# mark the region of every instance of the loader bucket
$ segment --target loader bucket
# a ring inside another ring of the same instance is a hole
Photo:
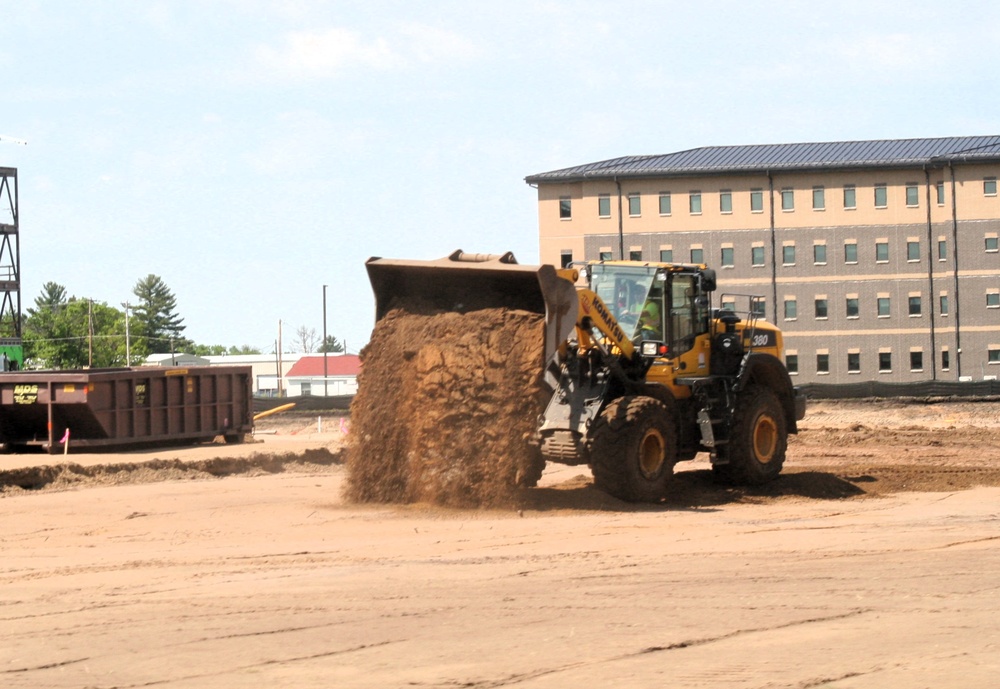
[[[530,266],[517,264],[512,252],[501,255],[467,254],[459,250],[442,259],[427,261],[372,258],[365,263],[376,300],[376,320],[381,320],[400,298],[422,301],[438,310],[464,312],[488,308],[504,308],[530,311],[543,315],[545,320],[545,362],[549,361],[559,345],[567,339],[575,327],[578,311],[578,298],[573,283],[559,276],[552,265]]]

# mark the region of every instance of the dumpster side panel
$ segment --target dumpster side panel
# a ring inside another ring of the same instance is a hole
[[[70,448],[182,443],[209,441],[221,435],[228,440],[237,440],[252,431],[252,382],[250,366],[229,367],[147,368],[76,371],[37,371],[0,374],[0,442],[7,446],[26,445],[43,445],[51,452],[62,451],[65,434],[69,430]]]

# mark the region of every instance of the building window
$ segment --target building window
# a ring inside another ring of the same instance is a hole
[[[859,299],[856,297],[848,297],[846,300],[846,318],[859,318]]]
[[[887,188],[885,184],[879,184],[874,187],[874,199],[876,208],[887,208]]]
[[[905,193],[907,207],[919,207],[919,189],[916,183],[907,183]]]
[[[825,374],[829,373],[829,353],[817,353],[816,365],[817,373],[821,374]]]
[[[885,318],[890,316],[890,297],[877,297],[877,316],[881,318]]]
[[[561,197],[559,201],[559,215],[560,219],[571,219],[572,215],[572,202],[570,197]]]
[[[599,217],[604,218],[609,218],[611,215],[611,201],[610,196],[603,195],[598,198],[598,209]]]
[[[795,265],[795,245],[786,245],[782,247],[783,264],[787,266],[788,265]]]
[[[781,189],[781,207],[783,211],[794,211],[794,190],[789,188]]]
[[[752,247],[752,266],[764,266],[765,262],[765,258],[764,247],[760,246],[758,247]]]
[[[892,371],[891,362],[891,352],[879,352],[879,373],[888,373]]]
[[[987,308],[1000,308],[1000,292],[993,291],[986,294],[986,300]]]
[[[634,217],[641,215],[641,196],[638,194],[628,194],[628,201],[629,215]]]
[[[910,351],[910,370],[914,372],[918,372],[923,370],[923,362],[922,351]]]
[[[855,185],[845,185],[843,191],[843,204],[845,209],[851,210],[856,209],[856,190]]]
[[[721,309],[730,311],[735,313],[736,307],[735,302],[731,301],[723,301],[721,304]]]
[[[988,350],[988,363],[993,364],[1000,363],[1000,348],[990,347]]]
[[[858,261],[858,257],[857,244],[853,242],[849,242],[844,244],[845,254],[845,263],[850,264],[856,264]]]
[[[702,248],[692,248],[690,251],[690,257],[691,263],[698,264],[704,263],[704,252]]]
[[[786,369],[789,374],[798,374],[798,354],[787,354],[785,358],[785,363]]]
[[[725,214],[732,213],[732,191],[724,190],[720,192],[720,212]]]
[[[938,182],[936,185],[936,201],[938,205],[945,205],[945,187],[944,182]]]
[[[876,263],[887,263],[889,260],[889,244],[886,242],[876,242]]]
[[[797,317],[797,303],[795,299],[786,299],[784,302],[784,316],[785,320],[795,320]]]
[[[826,298],[817,298],[815,301],[815,315],[816,319],[828,319],[828,302]]]
[[[1000,242],[996,236],[986,236],[985,239],[985,248],[986,252],[992,253],[997,252],[1000,247]]]
[[[812,198],[813,210],[825,210],[825,189],[821,186],[813,187],[813,193]]]
[[[673,254],[672,249],[661,249],[659,254],[661,262],[668,263],[673,263]]]
[[[814,247],[814,263],[818,265],[825,265],[827,261],[826,248],[826,244],[815,244]]]
[[[942,294],[939,298],[939,311],[942,316],[947,316],[949,312],[949,306],[948,295]]]
[[[950,355],[949,350],[943,349],[941,352],[941,367],[943,371],[948,371],[950,368]]]
[[[938,255],[939,261],[945,261],[947,258],[947,241],[942,239],[938,241]]]
[[[560,263],[562,268],[566,268],[573,260],[573,255],[571,250],[562,250],[560,256]]]
[[[599,260],[604,261],[608,261],[612,260],[612,251],[601,251],[599,254]]]
[[[763,191],[760,189],[752,189],[750,193],[750,206],[752,212],[758,213],[763,211]]]
[[[751,301],[750,307],[752,314],[760,318],[766,318],[766,299],[759,297],[754,297]]]
[[[907,243],[907,258],[908,262],[919,262],[920,258],[920,246],[918,241],[909,240]]]
[[[700,192],[694,191],[689,194],[689,210],[690,214],[702,214],[702,198]]]
[[[659,195],[659,215],[671,215],[671,196],[669,192],[661,192]]]
[[[997,177],[985,177],[984,180],[984,195],[989,196],[997,196]]]
[[[629,261],[642,261],[642,250],[631,249],[629,253]]]
[[[848,373],[860,373],[860,352],[849,352],[847,356]]]
[[[731,247],[723,247],[721,250],[721,265],[724,267],[733,267],[734,263],[734,249]]]
[[[909,296],[908,301],[908,312],[909,316],[922,316],[922,298],[919,296]]]

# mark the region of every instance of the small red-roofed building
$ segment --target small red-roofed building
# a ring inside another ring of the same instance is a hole
[[[335,396],[352,395],[357,392],[357,376],[361,366],[360,356],[350,354],[342,355],[330,354],[325,357],[321,354],[307,354],[301,356],[285,375],[288,396]],[[324,359],[326,359],[326,376],[324,380]]]

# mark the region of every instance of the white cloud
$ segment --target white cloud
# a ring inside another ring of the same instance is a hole
[[[853,66],[871,69],[904,70],[912,70],[914,63],[931,64],[939,57],[941,52],[939,47],[928,41],[925,37],[902,33],[871,35],[843,39],[830,45],[830,52]]]
[[[400,28],[399,32],[404,40],[405,52],[408,57],[425,63],[472,59],[479,55],[479,48],[474,42],[459,34],[425,24],[410,23]]]
[[[400,62],[400,58],[393,53],[386,40],[382,38],[366,41],[357,33],[341,28],[332,28],[320,31],[304,31],[287,33],[278,48],[267,45],[258,46],[257,61],[266,69],[295,79],[309,79],[334,77],[353,66],[387,69]]]
[[[277,43],[259,45],[256,50],[256,62],[266,73],[297,80],[330,79],[356,69],[371,69],[381,71],[412,68],[417,65],[437,64],[470,61],[481,53],[475,42],[458,33],[421,23],[408,23],[387,36],[367,37],[358,31],[337,27],[311,31],[298,31],[286,33]]]

